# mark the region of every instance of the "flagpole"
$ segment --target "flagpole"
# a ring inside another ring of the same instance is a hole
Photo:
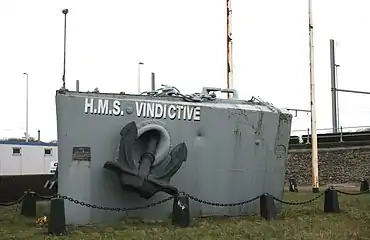
[[[316,119],[316,107],[315,90],[314,67],[314,56],[313,31],[312,8],[312,0],[308,0],[309,24],[309,59],[310,65],[309,63],[310,73],[310,102],[311,110],[310,108],[311,114],[311,138],[312,153],[311,151],[312,159],[312,191],[315,193],[319,192],[319,187],[318,164],[318,153],[317,142]]]
[[[226,0],[227,8],[227,89],[233,89],[233,55],[232,57],[233,50],[231,26],[231,16],[232,12],[231,7],[231,0]],[[228,98],[230,98],[230,94],[228,94]]]

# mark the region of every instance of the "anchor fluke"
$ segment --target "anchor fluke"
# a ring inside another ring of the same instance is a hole
[[[187,157],[187,148],[185,143],[181,143],[175,146],[170,153],[165,158],[167,159],[156,159],[155,155],[160,141],[161,134],[154,130],[149,130],[143,133],[138,138],[138,130],[135,122],[131,122],[123,127],[120,133],[121,137],[118,154],[118,161],[109,161],[104,164],[104,168],[113,172],[118,176],[121,186],[126,190],[130,190],[139,194],[142,198],[149,199],[156,193],[160,191],[165,192],[171,195],[175,195],[179,192],[177,188],[168,184],[171,178],[179,169]],[[139,148],[134,148],[134,144],[138,142],[138,139],[141,145]],[[161,162],[156,165],[153,164],[157,161]],[[141,149],[142,152],[137,152],[137,149]],[[138,159],[134,159],[134,156],[139,156]]]
[[[187,148],[185,143],[180,143],[173,148],[167,159],[167,161],[163,161],[161,165],[156,166],[156,167],[153,171],[153,172],[157,177],[159,179],[169,182],[170,178],[176,173],[181,166],[184,161],[186,161],[187,157]]]
[[[132,151],[133,147],[132,147],[138,135],[138,130],[136,125],[135,122],[131,122],[124,126],[120,132],[121,137],[119,147],[119,156],[118,160],[121,165],[128,169],[135,170],[136,166],[133,160]]]

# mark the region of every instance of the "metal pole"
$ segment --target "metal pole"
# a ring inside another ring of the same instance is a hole
[[[155,74],[153,71],[151,74],[151,90],[154,91],[155,91]]]
[[[24,73],[22,74],[26,75],[26,134],[25,132],[26,142],[30,141],[29,140],[28,126],[29,118],[29,96],[28,91],[29,93],[29,88],[28,73]]]
[[[67,17],[68,9],[64,9],[63,11],[62,9],[62,13],[63,13],[65,17],[64,26],[64,56],[63,69],[63,73],[62,80],[63,84],[62,89],[64,90],[66,89],[65,82],[65,78],[66,56],[66,35],[67,21]]]
[[[335,93],[336,97],[336,113],[337,125],[337,129],[341,128],[340,127],[340,118],[339,101],[339,95],[337,91],[338,85],[338,67],[340,67],[340,65],[336,64],[335,67],[335,76],[336,84],[335,88],[337,88],[335,89],[336,95]]]
[[[142,93],[141,92],[140,83],[141,85],[141,65],[145,64],[142,62],[138,62],[138,81],[137,85],[138,84],[137,86],[138,94]]]
[[[334,90],[336,98],[335,100],[336,102],[336,115],[337,123],[337,127],[338,129],[340,124],[339,119],[340,121],[339,112],[339,99],[338,92],[343,92],[352,93],[369,95],[370,93],[370,92],[365,91],[361,91],[344,89],[338,89],[338,67],[340,67],[341,66],[335,63],[335,58],[334,59],[334,63],[332,63],[332,68],[334,67],[334,72],[331,68],[332,72],[332,79],[333,77],[333,73],[335,76],[335,85],[336,83]],[[333,40],[333,43],[331,42],[331,48],[333,48],[333,52],[335,51],[334,46],[335,48],[334,42]],[[332,93],[333,91],[333,85],[332,87]],[[335,57],[336,56],[334,54],[333,57]],[[334,97],[332,94],[332,98]],[[333,44],[333,47],[332,45]]]
[[[331,79],[331,85],[332,105],[332,128],[333,133],[337,133],[338,132],[338,128],[337,109],[337,94],[336,89],[337,85],[336,72],[335,53],[335,44],[333,39],[330,39],[330,59]]]
[[[76,92],[79,92],[79,80],[76,80]]]
[[[316,120],[316,105],[315,92],[314,69],[314,48],[313,39],[314,41],[313,32],[312,7],[312,1],[308,0],[309,18],[309,49],[310,83],[311,117],[311,132],[312,138],[311,142],[312,150],[312,189],[314,193],[319,192],[319,187],[318,166],[318,154],[317,143]]]
[[[227,88],[229,89],[233,89],[233,57],[232,52],[233,54],[233,49],[231,27],[231,16],[232,12],[231,7],[231,0],[226,0],[227,8]],[[228,98],[230,98],[230,94],[228,94]]]

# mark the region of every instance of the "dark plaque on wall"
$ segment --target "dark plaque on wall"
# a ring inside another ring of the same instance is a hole
[[[75,161],[91,161],[91,148],[89,147],[73,147],[72,160]]]

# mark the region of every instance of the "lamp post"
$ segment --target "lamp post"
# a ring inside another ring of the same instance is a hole
[[[28,93],[29,89],[28,80],[28,73],[24,73],[22,74],[26,76],[26,134],[25,132],[26,142],[30,141],[29,140],[28,125],[29,108],[29,104]]]
[[[62,89],[65,90],[65,74],[66,58],[66,33],[67,19],[68,9],[64,9],[65,10],[62,10],[63,15],[64,13],[64,55],[63,70],[62,83],[63,81]]]

